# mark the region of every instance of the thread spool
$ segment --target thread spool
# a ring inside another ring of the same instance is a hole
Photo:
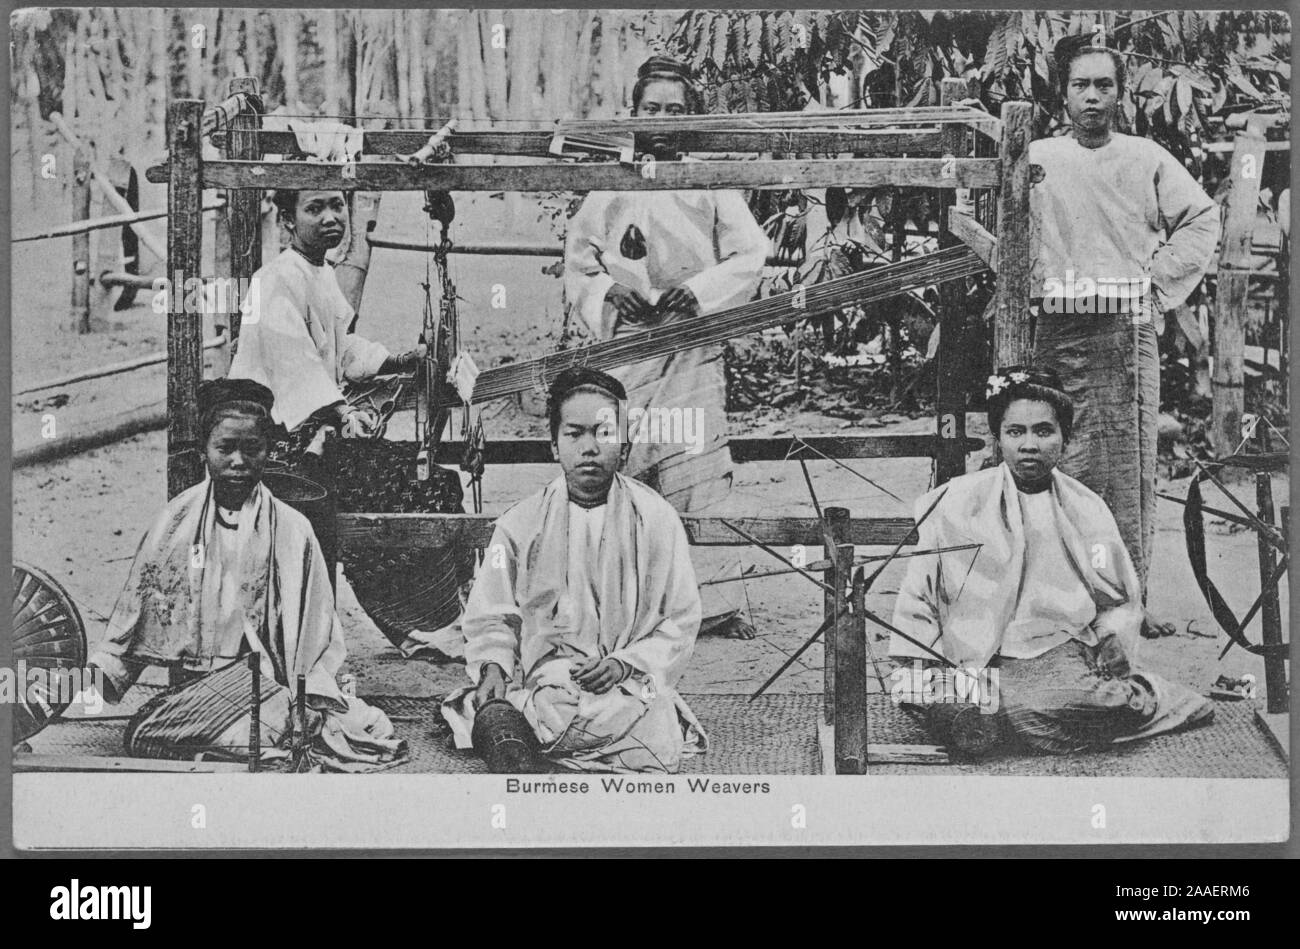
[[[492,773],[513,774],[535,774],[549,771],[541,757],[540,747],[533,731],[526,718],[506,699],[493,699],[480,707],[475,716],[471,734],[473,748],[484,759]]]
[[[986,714],[976,705],[968,703],[939,703],[927,707],[925,715],[925,726],[938,742],[950,750],[974,757],[981,757],[993,751],[1002,741],[1002,731],[999,717],[995,714]]]

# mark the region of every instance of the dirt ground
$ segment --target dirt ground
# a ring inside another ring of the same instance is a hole
[[[166,433],[157,430],[94,451],[14,471],[14,557],[38,565],[62,581],[83,614],[91,643],[101,636],[139,537],[165,498]],[[166,349],[165,318],[152,311],[147,293],[127,312],[99,316],[95,333],[82,337],[67,331],[71,250],[69,240],[13,244],[12,358],[14,391],[43,380]],[[707,586],[706,607],[729,605],[749,616],[759,635],[752,641],[702,637],[681,688],[684,693],[753,691],[820,624],[821,592],[798,575]],[[464,342],[482,368],[507,355],[528,356],[553,348],[561,320],[559,280],[541,272],[548,259],[463,256],[454,259]],[[1180,505],[1161,500],[1150,596],[1155,613],[1177,623],[1177,635],[1144,643],[1143,664],[1204,691],[1218,675],[1253,672],[1263,687],[1262,663],[1237,648],[1221,664],[1216,658],[1225,641],[1194,584],[1184,545]],[[50,413],[59,438],[123,410],[159,403],[165,396],[165,370],[153,368],[14,399],[14,448],[35,444]],[[463,666],[403,659],[378,632],[343,582],[338,586],[352,671],[363,694],[431,696],[463,682]],[[417,253],[376,250],[357,331],[397,349],[411,346],[417,335],[424,303],[425,259]],[[828,462],[809,463],[820,503],[846,506],[857,516],[901,516],[929,485],[930,463],[922,458],[852,463],[856,469],[907,503],[901,503]],[[739,466],[733,495],[715,513],[813,514],[813,507],[797,464],[757,463]],[[1239,616],[1259,592],[1255,538],[1220,521],[1208,525],[1209,570]],[[485,197],[460,203],[456,235],[461,241],[545,240],[551,227],[526,203],[512,213],[506,202]],[[814,414],[764,410],[731,417],[732,434],[845,433],[851,424],[875,432],[932,431],[932,420],[886,416],[852,424]],[[555,475],[552,466],[491,467],[484,480],[485,510],[497,513]],[[761,570],[781,567],[759,549],[693,548],[693,561],[701,582],[735,575],[750,564]],[[427,237],[417,195],[385,196],[376,235],[422,242]],[[488,438],[544,435],[544,422],[509,402],[486,408]],[[775,692],[821,691],[822,651],[815,645],[772,687]],[[25,191],[14,194],[14,233],[67,220],[61,199],[49,207],[33,207]],[[868,608],[889,619],[904,564],[896,562],[876,581]],[[162,205],[162,189],[143,184],[143,206]],[[1183,496],[1186,482],[1160,483],[1160,492]],[[883,634],[870,643],[887,674]],[[409,437],[410,420],[395,420],[392,437]],[[1278,481],[1274,495],[1280,505],[1290,495],[1286,481]],[[497,284],[505,288],[505,307],[491,306]],[[162,263],[145,259],[144,272],[159,273]],[[983,417],[971,416],[971,428],[980,431]]]

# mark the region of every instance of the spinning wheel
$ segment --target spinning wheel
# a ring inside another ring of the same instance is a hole
[[[18,698],[14,715],[14,744],[19,743],[36,734],[68,707],[73,697],[71,688],[56,686],[57,679],[66,678],[68,685],[87,662],[87,647],[84,624],[74,604],[63,588],[46,573],[31,565],[15,562],[13,567],[12,640],[14,661],[17,672],[15,687]],[[46,671],[45,682],[29,686],[25,671],[38,668]]]

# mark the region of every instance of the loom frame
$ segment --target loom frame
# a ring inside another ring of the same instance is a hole
[[[834,113],[836,124],[853,125],[853,130],[821,128],[829,113],[779,113],[627,119],[571,123],[585,130],[636,134],[668,123],[682,131],[683,151],[758,152],[756,160],[656,163],[653,175],[615,162],[574,163],[548,155],[553,130],[453,132],[449,140],[453,153],[527,158],[530,164],[409,164],[401,160],[366,162],[364,157],[395,158],[425,146],[431,131],[365,131],[361,162],[342,165],[264,159],[271,145],[288,151],[292,133],[261,130],[261,105],[255,78],[232,79],[229,97],[210,109],[199,99],[173,100],[167,110],[168,161],[147,171],[148,181],[168,184],[168,276],[201,274],[203,189],[226,188],[231,278],[248,279],[261,265],[259,192],[277,187],[364,191],[482,190],[624,190],[700,188],[928,187],[941,191],[939,248],[965,243],[995,272],[994,365],[1024,363],[1029,356],[1030,234],[1029,191],[1035,177],[1028,159],[1033,104],[1004,102],[999,118],[961,103],[972,95],[965,79],[943,80],[939,106]],[[834,563],[824,576],[840,595],[825,594],[825,619],[852,603],[826,638],[823,733],[823,769],[829,773],[864,773],[868,765],[865,688],[865,628],[860,594],[850,590],[851,546],[917,542],[911,518],[851,518],[844,509],[829,509],[822,517],[754,517],[736,521],[765,544],[823,546]],[[935,435],[838,436],[812,439],[832,458],[933,457],[937,484],[965,472],[966,453],[983,445],[965,434],[966,394],[947,370],[962,363],[965,319],[956,284],[940,284]],[[173,497],[202,479],[196,392],[202,377],[202,314],[168,310],[168,497]],[[338,542],[409,546],[488,544],[494,518],[484,514],[360,514],[338,516]],[[745,546],[720,518],[683,516],[691,544]],[[547,442],[536,440],[492,446],[487,463],[552,463]],[[790,439],[731,439],[735,461],[789,459]],[[779,148],[782,153],[851,152],[865,158],[775,159],[762,156]],[[957,188],[977,188],[974,216],[955,208]],[[204,160],[203,139],[209,136],[224,152],[219,160]],[[446,442],[437,459],[454,458],[463,446]],[[239,313],[231,313],[231,338],[238,338]],[[836,690],[837,676],[853,686]]]

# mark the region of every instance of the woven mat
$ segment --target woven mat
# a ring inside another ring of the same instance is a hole
[[[1289,769],[1254,718],[1250,702],[1217,703],[1214,723],[1190,731],[1161,736],[1097,753],[1059,757],[1006,755],[971,764],[927,765],[873,765],[870,773],[943,776],[951,774],[1235,778],[1286,778]],[[738,695],[694,695],[686,698],[710,736],[709,754],[684,760],[683,773],[752,774],[818,774],[820,768],[815,725],[823,702],[820,693],[766,695],[752,703]],[[483,763],[473,753],[452,750],[435,699],[377,696],[366,700],[386,711],[410,747],[411,761],[383,773],[484,773]],[[51,725],[28,742],[36,753],[120,756],[123,722],[63,721]],[[870,695],[869,700],[869,741],[884,744],[931,743],[912,715],[894,706],[886,695]]]

